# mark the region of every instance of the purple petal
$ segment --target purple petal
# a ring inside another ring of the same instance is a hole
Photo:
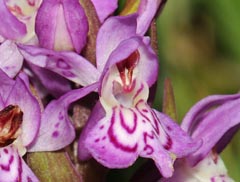
[[[27,85],[25,85],[24,81],[19,78],[17,78],[15,83],[7,99],[6,104],[7,105],[13,104],[18,105],[24,114],[23,115],[22,129],[21,138],[23,145],[26,146],[30,145],[31,143],[35,138],[37,134],[39,127],[40,123],[41,115],[40,107],[37,100],[36,99],[31,93]]]
[[[8,147],[0,148],[0,159],[1,157],[0,164],[0,180],[1,182],[20,181],[28,181],[37,182],[39,181],[30,169],[19,155],[16,149],[12,146],[6,146]]]
[[[117,147],[112,143],[111,138],[107,133],[111,123],[111,118],[104,117],[104,111],[99,102],[92,111],[93,115],[90,117],[88,122],[80,136],[78,148],[78,153],[80,160],[84,160],[88,159],[91,155],[99,162],[107,167],[112,168],[122,168],[130,166],[135,161],[137,157],[136,152],[127,152],[123,150],[119,147]]]
[[[111,14],[116,10],[118,5],[118,1],[116,0],[100,0],[102,1],[96,0],[91,0],[95,8],[100,21],[102,22]]]
[[[191,118],[191,113],[194,114],[198,111],[202,111],[201,109],[203,105],[208,103],[207,107],[203,108],[208,110],[210,105],[213,106],[217,104],[223,104],[210,111],[204,115],[204,113],[197,117],[198,120],[192,120],[193,123],[198,122],[194,129],[192,132],[192,138],[199,139],[203,140],[203,145],[194,153],[190,156],[188,158],[191,164],[195,164],[199,161],[203,159],[209,152],[219,141],[224,135],[226,133],[232,128],[238,125],[239,127],[240,120],[239,122],[240,112],[239,108],[240,104],[239,94],[234,95],[224,96],[212,96],[202,100],[192,108],[186,117],[187,119]]]
[[[91,116],[80,137],[78,149],[79,158],[83,160],[88,159],[91,155],[100,163],[110,168],[122,168],[130,166],[134,163],[138,156],[149,158],[152,158],[155,162],[158,168],[165,177],[171,176],[173,172],[173,160],[170,155],[169,150],[169,139],[162,128],[160,122],[146,105],[141,102],[134,108],[128,109],[121,106],[112,108],[112,113],[108,114],[103,118],[104,111],[98,104],[93,111],[93,116]]]
[[[100,84],[96,83],[89,86],[79,89],[73,90],[64,95],[57,100],[50,102],[45,109],[42,115],[42,119],[38,136],[35,141],[35,142],[29,149],[29,151],[51,151],[60,149],[71,143],[75,137],[75,130],[68,116],[68,108],[71,103],[83,97],[89,93],[95,90]]]
[[[209,96],[201,100],[192,107],[185,116],[181,124],[181,127],[190,134],[194,132],[194,131],[198,126],[198,125],[208,112],[211,108],[214,108],[227,102],[240,98],[240,94],[235,94],[233,95],[217,95]]]
[[[197,141],[194,141],[187,133],[182,130],[178,124],[174,122],[171,118],[166,115],[155,110],[154,111],[158,118],[161,122],[162,126],[167,134],[168,134],[169,138],[168,147],[167,145],[168,150],[174,153],[177,157],[177,158],[181,158],[186,156],[196,151],[201,145],[201,140]]]
[[[152,20],[161,6],[163,6],[165,4],[166,0],[157,0],[153,1],[149,0],[141,0],[141,2],[138,9],[138,13],[139,15],[137,19],[137,34],[140,35],[144,35],[148,29],[152,21]]]
[[[71,90],[70,83],[68,80],[57,74],[49,70],[36,66],[32,64],[29,64],[30,67],[33,72],[34,72],[35,76],[34,78],[33,76],[33,81],[36,82],[36,79],[39,79],[41,83],[39,83],[42,87],[44,86],[50,94],[57,98],[64,94],[70,90]]]
[[[0,45],[0,54],[1,56],[0,67],[8,76],[12,78],[15,77],[20,70],[22,66],[23,62],[23,58],[19,51],[18,50],[17,46],[12,42],[8,40],[4,42]]]
[[[92,130],[99,121],[105,116],[105,112],[103,108],[100,103],[101,102],[97,102],[97,103],[94,107],[91,113],[92,113],[89,118],[88,121],[84,127],[83,131],[81,133],[78,143],[78,155],[79,159],[83,160],[87,160],[87,159],[91,158],[91,155],[85,145],[85,142],[88,137],[88,131]]]
[[[132,15],[130,16],[122,17],[120,16],[108,18],[99,30],[97,37],[96,49],[97,67],[100,72],[102,72],[103,68],[104,68],[109,57],[112,51],[124,40],[136,35],[136,28],[137,24],[136,19],[136,15]]]
[[[88,23],[83,9],[80,4],[77,0],[68,1],[64,0],[60,2],[61,1],[49,0],[45,0],[42,4],[38,11],[36,19],[36,32],[38,36],[39,40],[41,46],[45,48],[59,50],[71,50],[72,47],[79,53],[84,46],[86,42],[87,35],[88,29]]]
[[[0,148],[0,154],[1,158],[0,163],[1,168],[0,169],[0,181],[5,182],[13,181],[17,181],[20,172],[18,168],[21,166],[19,166],[21,159],[20,161],[20,156],[18,155],[17,150],[12,147],[13,146],[7,146],[9,147]]]
[[[100,74],[98,70],[87,60],[79,55],[73,52],[57,52],[50,50],[36,47],[32,46],[28,46],[20,45],[20,50],[26,60],[31,63],[37,66],[48,69],[59,74],[60,75],[72,81],[84,86],[87,85],[91,84],[97,81],[98,81]]]
[[[26,28],[26,26],[21,22],[13,15],[10,12],[7,8],[5,2],[4,4],[4,0],[0,0],[0,17],[2,17],[0,23],[0,35],[7,39],[15,40],[25,35],[27,31]]]
[[[158,74],[158,60],[156,55],[148,44],[145,44],[145,43],[141,37],[136,36],[126,40],[122,41],[110,55],[102,74],[102,76],[104,76],[107,70],[113,65],[128,58],[133,52],[137,50],[139,53],[139,60],[137,66],[136,65],[138,72],[137,77],[138,79],[148,83],[149,87],[156,82]]]
[[[39,44],[43,47],[47,48],[52,49],[54,48],[55,30],[57,22],[58,4],[59,4],[58,1],[50,0],[46,0],[44,1],[43,1],[38,11],[36,18],[35,30],[39,40]]]
[[[185,159],[180,159],[175,162],[174,169],[174,173],[172,177],[171,178],[167,178],[161,179],[161,182],[213,182],[233,182],[233,180],[228,176],[226,167],[225,166],[220,156],[217,156],[212,153],[208,153],[210,154],[208,155],[195,166],[193,167],[188,164]]]
[[[75,49],[79,54],[84,46],[85,46],[87,38],[88,30],[88,23],[87,18],[84,12],[84,10],[81,6],[78,0],[73,0],[71,1],[67,0],[63,0],[63,5],[64,13],[68,30]]]
[[[0,86],[1,84],[0,91],[0,96],[2,102],[4,102],[0,104],[4,107],[5,107],[5,104],[10,92],[11,91],[13,86],[15,82],[14,80],[9,77],[8,76],[5,72],[0,69]]]

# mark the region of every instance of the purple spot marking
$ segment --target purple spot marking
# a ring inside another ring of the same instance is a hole
[[[4,148],[3,152],[4,150],[4,153],[8,154],[8,149]]]
[[[131,129],[125,122],[125,120],[123,115],[120,109],[120,122],[123,128],[130,134],[134,133],[135,129],[136,131],[137,123],[137,117],[136,113],[132,110],[131,110],[134,116],[133,122],[134,122],[133,126]]]
[[[6,70],[15,69],[15,66],[5,66],[6,67],[2,68]]]
[[[8,160],[8,165],[5,165],[1,164],[0,167],[3,169],[1,170],[8,171],[10,170],[10,167],[14,160],[14,156],[12,155],[11,154],[9,161]]]
[[[148,110],[146,109],[142,109],[143,112],[148,113]]]
[[[96,143],[100,141],[101,140],[98,138],[93,141]]]
[[[104,127],[104,125],[101,125],[99,128],[101,131]]]
[[[59,132],[57,131],[55,131],[52,133],[52,137],[53,137],[55,138],[59,136]]]
[[[167,143],[164,145],[162,146],[167,150],[171,149],[172,145],[172,141],[170,137],[168,135],[167,138]]]
[[[124,145],[118,141],[116,136],[114,134],[113,127],[115,120],[115,112],[116,108],[117,107],[113,108],[113,113],[111,119],[111,124],[109,128],[108,133],[110,141],[115,147],[120,149],[126,152],[136,152],[138,145],[136,144],[132,147],[125,145]]]
[[[62,71],[62,74],[66,77],[71,77],[69,78],[74,77],[75,77],[75,74],[70,71]]]
[[[60,123],[59,122],[55,124],[54,127],[57,128],[59,127]]]
[[[105,136],[101,139],[104,140],[106,139],[106,136]]]
[[[211,182],[215,182],[215,177],[212,177],[211,180]]]
[[[27,0],[27,1],[30,6],[35,6],[35,1],[33,0]]]
[[[33,181],[28,175],[27,180],[27,182],[33,182]]]
[[[64,118],[64,116],[61,111],[58,116],[59,121],[60,120],[63,120]]]
[[[170,131],[173,129],[169,126],[167,126],[167,130]]]
[[[63,69],[71,69],[71,66],[62,59],[61,58],[57,60],[57,67]]]

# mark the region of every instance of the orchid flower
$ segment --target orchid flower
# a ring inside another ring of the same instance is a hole
[[[173,171],[172,167],[175,156],[179,157],[187,155],[196,149],[199,146],[168,117],[150,108],[147,102],[149,94],[149,89],[155,82],[157,78],[158,68],[158,62],[157,57],[150,47],[148,37],[141,37],[136,34],[137,20],[136,14],[124,17],[112,17],[106,20],[98,32],[96,50],[96,54],[97,62],[95,67],[81,56],[71,52],[59,52],[43,49],[38,49],[32,46],[20,45],[21,51],[24,57],[32,63],[41,67],[52,68],[59,74],[75,80],[84,85],[91,85],[83,88],[85,94],[96,90],[96,85],[100,85],[99,91],[100,101],[92,113],[92,116],[82,134],[79,143],[79,155],[81,159],[90,157],[90,154],[101,163],[109,167],[116,167],[120,168],[129,166],[140,156],[154,159],[161,172],[166,176],[170,177]],[[53,102],[52,109],[60,108],[59,111],[54,111],[54,119],[48,119],[48,125],[43,124],[42,127],[54,128],[60,124],[56,123],[63,123],[70,126],[65,109],[68,108],[69,104],[80,98],[82,90],[77,91],[73,90]],[[41,128],[39,136],[46,135],[44,140],[52,140],[52,135]],[[118,160],[112,160],[119,155],[123,157]],[[105,151],[107,147],[111,147],[108,153]],[[128,137],[133,137],[132,141],[127,140]],[[101,147],[105,147],[103,156]],[[43,142],[39,138],[38,144]],[[34,149],[39,150],[39,148],[33,146]],[[96,131],[98,134],[93,137]],[[130,116],[130,120],[125,119]],[[45,117],[49,117],[48,113]],[[119,125],[120,129],[116,129]],[[101,138],[105,138],[102,142]]]
[[[22,0],[0,0],[0,16],[3,17],[0,23],[0,37],[2,37],[2,39],[0,38],[1,42],[4,40],[9,39],[17,42],[26,43],[36,44],[36,38],[34,29],[35,25],[35,19],[37,11],[41,3],[41,0],[28,0],[30,1]]]
[[[158,0],[153,2],[142,0],[139,6],[137,17],[136,15],[131,15],[136,17],[133,21],[128,21],[128,26],[121,23],[115,25],[118,28],[112,27],[112,31],[108,28],[105,34],[104,30],[106,26],[101,26],[104,28],[101,28],[102,33],[98,33],[97,39],[96,52],[97,64],[95,68],[91,63],[87,63],[87,60],[83,57],[77,54],[71,53],[67,53],[63,51],[59,52],[37,47],[24,45],[19,45],[20,50],[26,60],[30,63],[42,68],[45,68],[57,73],[63,77],[68,79],[83,86],[94,83],[94,82],[98,81],[100,76],[107,61],[107,57],[109,56],[111,52],[117,45],[116,43],[118,43],[123,40],[134,35],[144,35],[149,27],[152,20],[158,9],[162,7],[165,1]],[[109,12],[114,9],[116,2],[112,0],[109,5],[109,1],[104,1],[100,3],[96,1],[93,1],[98,14],[104,13],[103,9],[108,9],[108,13]],[[49,34],[45,31],[42,35],[43,39],[49,39],[43,42],[48,45],[42,47],[53,48],[53,33]],[[43,22],[48,23],[48,20],[41,14],[42,9],[48,9],[50,3],[46,3],[46,5],[43,4],[39,11],[39,22],[35,23],[39,26],[39,32],[41,32],[41,18]],[[116,46],[108,50],[105,50],[105,43],[102,37],[109,37],[112,46]],[[127,36],[116,37],[118,31],[117,28],[122,29],[119,25],[123,26],[127,31]],[[48,32],[54,32],[54,26],[50,26]],[[106,19],[105,15],[98,15]],[[116,21],[118,21],[119,17],[116,17]],[[115,18],[114,16],[109,18],[110,19]],[[89,83],[89,78],[92,80]],[[56,15],[53,12],[52,15]],[[122,18],[125,19],[124,15]],[[47,2],[51,0],[47,0]],[[49,38],[45,38],[49,36]]]
[[[40,46],[49,49],[53,49],[58,51],[61,50],[73,50],[80,53],[86,42],[88,30],[88,25],[87,18],[85,14],[83,9],[78,0],[70,0],[72,1],[64,0],[44,0],[41,6],[38,11],[36,19],[36,33],[38,37]]]
[[[40,107],[37,101],[30,91],[28,87],[28,82],[25,76],[21,74],[16,78],[16,81],[8,77],[4,72],[0,70],[1,83],[0,92],[0,157],[0,182],[19,181],[39,181],[21,157],[28,151],[28,147],[32,144],[38,132],[41,116]]]
[[[198,146],[183,130],[167,116],[153,109],[148,105],[147,101],[149,94],[149,89],[155,82],[157,78],[158,68],[158,62],[157,57],[151,48],[147,37],[141,37],[136,35],[136,16],[130,16],[126,17],[119,17],[109,18],[103,25],[99,31],[97,39],[97,61],[98,70],[102,70],[102,75],[100,78],[100,86],[99,90],[100,100],[93,110],[91,115],[80,137],[78,151],[80,159],[84,160],[93,157],[102,164],[110,168],[122,168],[127,167],[134,163],[138,156],[152,158],[163,175],[167,177],[171,176],[173,172],[173,164],[175,157],[182,157],[194,151]],[[108,34],[111,30],[112,34]]]
[[[75,138],[75,130],[68,117],[68,108],[71,103],[83,97],[98,87],[97,83],[81,89],[73,90],[56,100],[54,100],[47,105],[41,113],[40,107],[38,102],[29,89],[29,83],[28,78],[25,74],[21,73],[16,77],[16,81],[11,79],[4,72],[0,70],[1,83],[0,92],[0,159],[0,182],[19,181],[38,181],[38,180],[29,167],[25,163],[22,157],[26,152],[53,151],[61,149],[70,144]]]
[[[240,119],[239,121],[240,113],[239,107],[240,101],[240,94],[235,94],[233,95],[215,95],[207,97],[203,99],[193,106],[186,115],[183,120],[181,127],[191,135],[194,140],[203,140],[203,145],[196,151],[185,158],[177,160],[175,164],[175,169],[173,177],[166,179],[162,179],[159,181],[166,182],[233,182],[233,180],[228,176],[226,168],[219,154],[224,148],[230,140],[234,134],[239,128]]]

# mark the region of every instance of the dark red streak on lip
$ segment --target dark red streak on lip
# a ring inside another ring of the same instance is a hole
[[[139,50],[136,50],[127,58],[118,63],[117,62],[117,67],[121,78],[124,86],[125,91],[131,91],[132,89],[132,79],[133,69],[135,68],[139,61],[140,55],[138,51]],[[126,83],[126,79],[128,78],[129,82],[129,84]],[[125,74],[125,70],[127,69],[128,70],[127,74]]]
[[[113,107],[113,113],[111,119],[111,124],[109,129],[108,132],[110,142],[117,148],[118,148],[126,152],[130,152],[132,153],[136,152],[138,146],[136,143],[133,147],[125,145],[119,142],[117,138],[114,133],[114,131],[113,126],[115,122],[116,108],[117,110],[116,106],[114,109]]]
[[[133,110],[129,109],[132,111],[133,117],[133,127],[131,128],[126,124],[124,116],[122,112],[121,113],[121,109],[119,114],[120,118],[120,122],[123,128],[130,134],[134,133],[135,129],[136,131],[137,123],[137,116],[136,114]]]

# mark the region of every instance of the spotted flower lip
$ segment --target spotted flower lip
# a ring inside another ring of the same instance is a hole
[[[37,14],[36,21],[36,33],[38,37],[40,46],[45,48],[57,50],[74,50],[79,53],[80,53],[85,44],[87,39],[88,27],[87,17],[86,16],[83,9],[78,0],[70,0],[72,1],[64,0],[59,1],[57,0],[44,0],[39,9]]]
[[[35,176],[25,163],[22,158],[26,151],[28,146],[32,144],[38,132],[41,116],[40,107],[36,99],[34,98],[29,90],[28,79],[21,73],[14,81],[10,78],[0,69],[1,84],[0,91],[0,109],[3,110],[4,117],[1,117],[1,132],[0,130],[1,136],[2,143],[0,149],[0,154],[1,158],[0,163],[1,168],[0,171],[0,181],[26,181],[30,180],[34,181],[38,181]],[[11,128],[3,128],[8,126],[9,124],[11,124]]]
[[[195,150],[199,145],[194,142],[183,130],[167,116],[151,108],[147,103],[149,92],[149,87],[153,85],[157,79],[158,67],[158,62],[157,57],[149,44],[149,39],[142,37],[136,35],[136,15],[132,15],[125,17],[109,18],[103,25],[99,31],[97,39],[97,66],[102,73],[100,80],[100,90],[99,88],[100,101],[95,107],[79,139],[79,157],[83,160],[93,157],[102,164],[110,168],[120,168],[127,167],[134,163],[138,156],[152,158],[163,175],[167,177],[171,176],[173,172],[174,155],[180,157],[187,155]],[[106,37],[106,32],[111,31],[113,33]]]
[[[239,108],[240,102],[240,94],[235,94],[231,95],[215,95],[209,96],[201,100],[192,107],[189,111],[184,118],[182,122],[181,127],[192,136],[193,139],[197,140],[201,140],[203,144],[200,148],[183,159],[176,160],[175,171],[173,177],[167,179],[162,179],[163,182],[174,182],[177,180],[180,182],[190,182],[194,180],[198,182],[203,182],[207,181],[211,182],[220,180],[221,181],[233,182],[233,180],[228,176],[226,168],[222,160],[218,154],[222,151],[229,142],[233,136],[239,129],[239,122],[240,112]]]

